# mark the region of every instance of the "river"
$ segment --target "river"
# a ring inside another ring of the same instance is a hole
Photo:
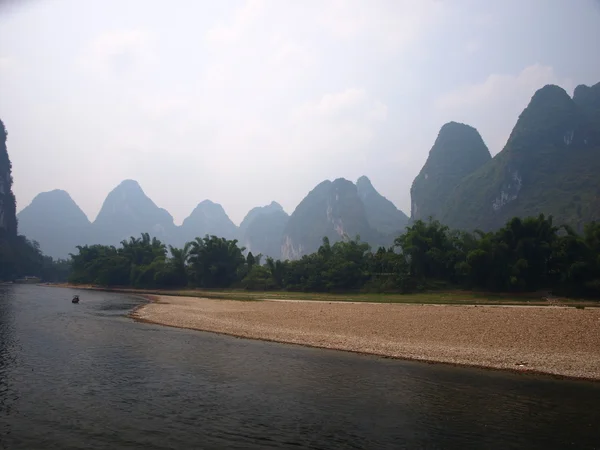
[[[600,449],[600,383],[562,380],[546,377],[405,361],[250,340],[134,322],[126,314],[144,300],[119,294],[22,285],[0,286],[0,449],[255,449],[284,448],[302,449],[539,448]],[[75,292],[81,295],[80,305],[69,302]]]

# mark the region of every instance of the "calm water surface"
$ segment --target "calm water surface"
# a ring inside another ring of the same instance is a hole
[[[600,448],[600,383],[560,381],[550,378],[393,360],[235,338],[199,332],[135,323],[125,315],[142,300],[112,293],[82,292],[80,305],[70,303],[74,290],[28,286],[0,287],[0,448],[13,449],[231,449],[308,448],[315,449],[482,448],[486,449],[533,448]]]

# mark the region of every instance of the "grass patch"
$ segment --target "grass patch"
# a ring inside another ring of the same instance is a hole
[[[589,307],[599,307],[600,303],[588,300],[562,298],[544,299],[542,295],[533,293],[518,294],[495,293],[455,290],[433,291],[410,294],[354,293],[313,293],[278,291],[213,290],[205,289],[153,290],[145,289],[78,287],[85,289],[98,289],[108,291],[136,294],[178,296],[240,301],[289,300],[338,302],[402,303],[409,304],[445,304],[468,305],[520,305],[553,306],[569,306],[578,308]]]

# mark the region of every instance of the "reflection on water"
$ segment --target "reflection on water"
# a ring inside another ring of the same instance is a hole
[[[549,378],[392,360],[330,351],[254,341],[132,322],[125,314],[142,300],[108,293],[82,292],[80,305],[71,304],[72,290],[31,286],[0,287],[0,448],[15,449],[46,448],[76,449],[299,448],[331,449],[352,448],[600,448],[600,383],[561,381]]]

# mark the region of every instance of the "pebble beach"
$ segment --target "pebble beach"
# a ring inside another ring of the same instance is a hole
[[[226,334],[246,338],[379,355],[388,357],[557,375],[567,377],[600,380],[600,308],[585,308],[534,306],[428,305],[303,301],[239,301],[167,296],[151,296],[151,302],[136,309],[131,315],[136,320],[164,325]]]

